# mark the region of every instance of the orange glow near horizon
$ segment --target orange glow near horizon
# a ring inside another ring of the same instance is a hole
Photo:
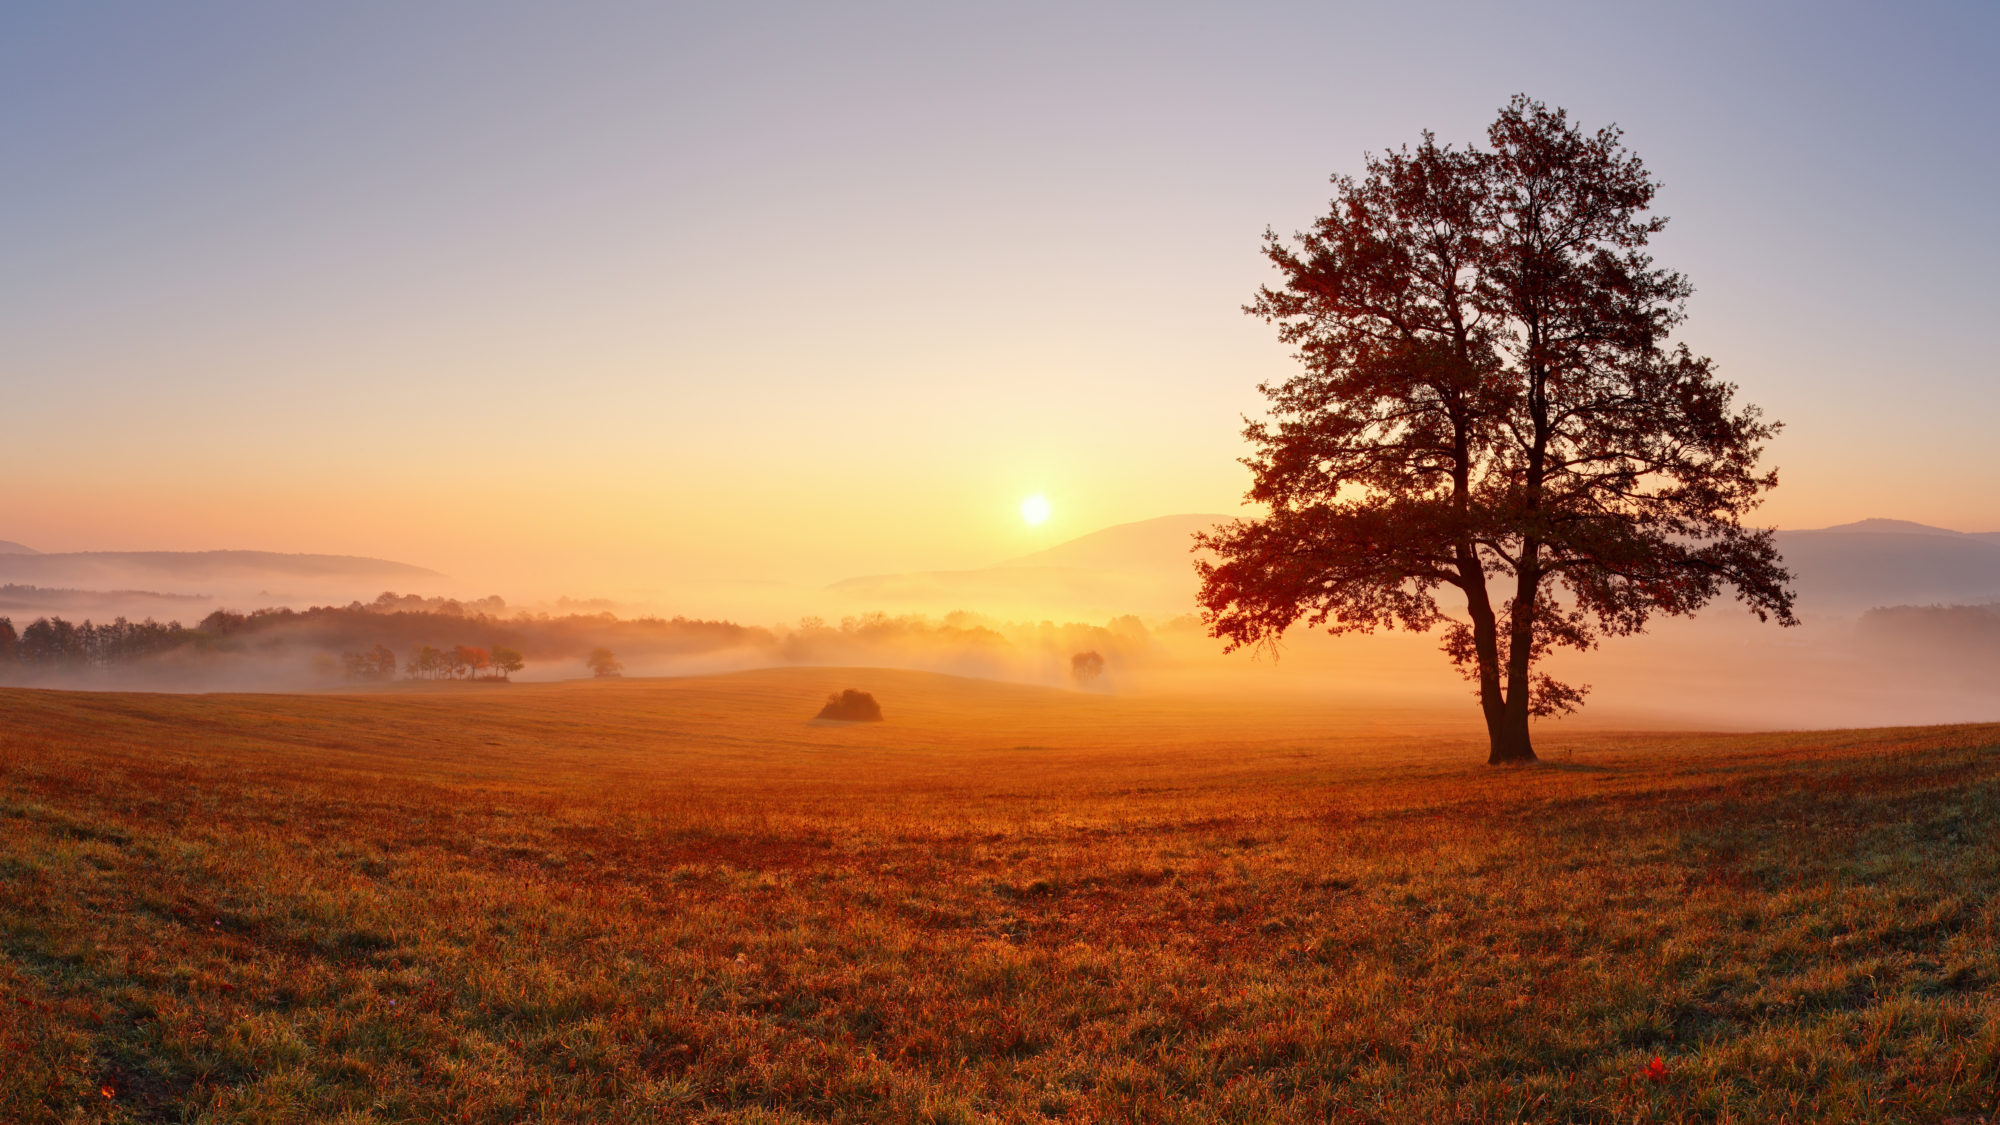
[[[1697,285],[1683,337],[1785,429],[1765,457],[1783,479],[1756,520],[1793,529],[1881,516],[1974,531],[2000,530],[1987,430],[1999,407],[1980,285],[1947,282],[1993,226],[1977,98],[1921,81],[1853,84],[1851,70],[1721,65],[1710,17],[1517,18],[1462,12],[1454,39],[1394,5],[1304,14],[1285,37],[1222,9],[1132,25],[1108,9],[1051,22],[971,5],[900,15],[823,5],[778,21],[721,6],[698,17],[673,5],[488,12],[479,37],[421,5],[289,7],[254,25],[200,5],[190,12],[113,20],[57,6],[0,45],[17,91],[0,335],[8,341],[8,434],[0,446],[0,538],[44,551],[249,549],[384,557],[445,572],[470,596],[648,596],[670,611],[713,612],[695,589],[783,583],[814,590],[858,575],[988,567],[1109,526],[1178,513],[1236,513],[1245,487],[1243,422],[1298,365],[1243,305],[1270,276],[1259,234],[1294,229],[1324,210],[1328,176],[1431,128],[1449,143],[1476,139],[1505,90],[1554,93],[1593,127],[1615,121],[1665,183],[1657,258]],[[1801,61],[1790,22],[1742,15],[1729,42]],[[1902,42],[1924,23],[1850,12],[1854,45]],[[1417,36],[1440,54],[1442,83],[1372,46]],[[1862,245],[1827,236],[1884,213],[1902,225]],[[1946,59],[1913,74],[1992,80]],[[1835,137],[1842,143],[1773,147],[1771,136]],[[1514,61],[1502,88],[1484,78],[1496,57]]]

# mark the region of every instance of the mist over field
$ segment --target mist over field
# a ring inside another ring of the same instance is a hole
[[[681,1121],[920,1121],[1686,1121],[1724,1096],[1751,1120],[1950,1121],[1989,1104],[1999,1024],[1995,726],[1812,734],[1547,733],[1543,769],[1499,772],[1478,764],[1479,731],[1434,707],[1357,711],[1336,701],[1108,695],[881,668],[797,667],[726,675],[344,694],[146,695],[2,690],[0,856],[1,991],[0,1107],[82,1106],[106,1124],[164,1119],[191,1102],[220,1120]],[[807,722],[828,694],[861,687],[880,700],[886,722]]]
[[[1277,650],[1224,654],[1193,613],[1192,537],[1225,517],[1187,514],[1115,526],[980,569],[861,576],[825,585],[692,593],[677,604],[564,595],[526,604],[459,589],[448,575],[388,560],[234,552],[0,555],[0,576],[65,585],[0,584],[0,612],[20,630],[39,618],[179,622],[194,635],[167,651],[134,660],[13,662],[0,677],[27,686],[173,691],[299,690],[362,687],[343,674],[340,656],[383,644],[403,662],[418,646],[506,645],[523,651],[525,682],[589,676],[583,659],[598,646],[616,652],[628,676],[690,675],[779,666],[883,666],[1124,694],[1246,695],[1340,701],[1358,715],[1378,707],[1437,707],[1442,722],[1472,721],[1468,687],[1440,658],[1436,638],[1399,633],[1334,637],[1296,626]],[[1593,689],[1584,712],[1565,722],[1580,728],[1686,726],[1803,728],[1968,721],[1991,717],[2000,699],[2000,540],[1896,521],[1874,520],[1827,530],[1780,532],[1779,545],[1799,577],[1801,625],[1785,630],[1762,626],[1724,602],[1697,618],[1657,621],[1645,635],[1609,639],[1596,652],[1551,658]],[[1081,682],[1071,661],[1095,651],[1103,670]],[[130,588],[85,588],[91,582],[133,582]]]

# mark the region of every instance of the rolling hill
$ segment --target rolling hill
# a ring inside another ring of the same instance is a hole
[[[1899,520],[1873,519],[1816,530],[1781,531],[1776,538],[1781,553],[1797,575],[1802,606],[1824,612],[1850,613],[1881,605],[1991,601],[2000,598],[2000,533],[1962,533]]]
[[[1196,583],[1189,549],[1192,535],[1228,518],[1220,515],[1192,514],[1168,516],[1105,528],[1041,551],[984,568],[864,576],[835,583],[829,590],[845,601],[882,608],[939,612],[962,609],[1005,616],[1072,616],[1082,619],[1100,619],[1121,614],[1171,615],[1192,612]]]
[[[1115,525],[1001,564],[1001,568],[1085,568],[1138,573],[1170,571],[1177,573],[1190,570],[1192,536],[1228,521],[1232,517],[1216,514],[1181,514]]]
[[[1176,515],[1108,527],[1040,551],[984,568],[867,576],[836,583],[832,589],[845,598],[882,605],[932,610],[968,609],[991,613],[1167,614],[1192,612],[1196,585],[1189,548],[1192,535],[1232,518],[1213,513]],[[1797,575],[1801,607],[1810,613],[1848,616],[1879,605],[2000,601],[2000,533],[1964,533],[1901,520],[1871,519],[1827,528],[1778,532],[1778,549]]]
[[[319,554],[292,554],[245,550],[213,550],[190,552],[153,551],[28,553],[0,551],[0,582],[98,591],[140,589],[169,594],[200,594],[218,597],[253,597],[259,593],[305,597],[366,598],[391,587],[407,592],[441,586],[446,576],[429,569],[383,559]]]

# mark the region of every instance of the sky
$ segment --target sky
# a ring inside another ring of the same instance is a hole
[[[1760,517],[1794,529],[1887,515],[1966,530],[2000,530],[2000,363],[1988,341],[1996,300],[2000,9],[1978,4],[839,5],[482,3],[7,5],[0,21],[0,359],[5,395],[0,537],[49,550],[242,548],[394,557],[511,594],[598,594],[988,565],[1112,523],[1236,507],[1246,483],[1240,420],[1293,365],[1269,327],[1240,311],[1267,274],[1260,234],[1306,227],[1329,199],[1327,177],[1426,130],[1471,142],[1516,91],[1565,107],[1587,128],[1615,122],[1663,184],[1657,257],[1696,285],[1683,338],[1787,429],[1767,453],[1782,479]],[[1032,528],[1019,515],[1026,496],[1046,496],[1051,518]]]

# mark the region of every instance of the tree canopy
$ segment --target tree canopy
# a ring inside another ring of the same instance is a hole
[[[609,648],[598,647],[593,649],[584,662],[597,678],[612,678],[622,675],[623,665]]]
[[[1601,636],[1639,633],[1654,614],[1692,614],[1727,588],[1759,618],[1794,624],[1792,591],[1769,531],[1742,524],[1777,476],[1758,466],[1764,444],[1778,429],[1716,376],[1711,361],[1670,340],[1693,289],[1682,275],[1657,266],[1645,249],[1667,220],[1648,213],[1659,186],[1614,127],[1587,134],[1562,111],[1517,95],[1489,127],[1486,147],[1442,145],[1426,131],[1419,144],[1368,157],[1360,177],[1336,176],[1330,211],[1289,241],[1267,231],[1265,253],[1281,275],[1246,307],[1297,349],[1298,374],[1265,386],[1269,418],[1248,423],[1250,500],[1269,511],[1199,538],[1217,558],[1199,563],[1203,620],[1230,647],[1272,644],[1297,621],[1338,633],[1394,628],[1442,632],[1444,653],[1475,683],[1495,762],[1534,761],[1529,718],[1574,711],[1588,688],[1561,683],[1537,666],[1553,648],[1591,649]]]

